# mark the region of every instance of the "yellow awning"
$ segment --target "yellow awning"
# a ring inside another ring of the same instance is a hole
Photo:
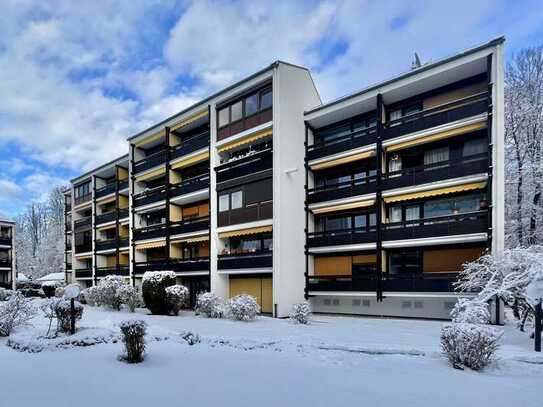
[[[154,248],[164,247],[166,245],[166,241],[164,240],[160,240],[162,241],[157,241],[153,242],[138,244],[136,246],[136,250],[144,250]]]
[[[106,195],[104,199],[104,197],[100,198],[97,198],[96,201],[101,204],[109,203],[110,202],[114,202],[115,200],[115,193],[113,190],[112,194],[114,195],[110,196],[108,196]]]
[[[91,258],[92,256],[92,254],[87,254],[81,255],[75,254],[75,258],[76,257],[79,259],[84,259]]]
[[[225,232],[219,233],[219,238],[222,239],[231,237],[249,235],[261,233],[270,232],[271,232],[273,228],[270,224],[270,226],[257,227],[237,230],[229,232]]]
[[[105,226],[97,226],[96,229],[98,230],[102,230],[100,231],[105,230],[112,229],[116,228],[116,224],[114,222],[113,224],[109,224]]]
[[[335,166],[368,158],[375,155],[375,150],[371,150],[356,154],[321,163],[310,166],[312,170],[319,170]]]
[[[158,132],[151,135],[139,141],[134,144],[137,148],[148,143],[158,140],[163,137],[165,137],[165,129],[163,129]]]
[[[152,171],[139,176],[136,176],[135,180],[138,182],[144,181],[161,175],[165,173],[165,165],[161,167]]]
[[[372,206],[376,200],[372,199],[350,203],[336,205],[332,206],[313,209],[312,211],[314,214],[318,214],[331,212],[351,209]]]
[[[484,188],[487,184],[487,181],[480,182],[467,184],[426,191],[406,194],[388,197],[385,197],[384,200],[387,203],[397,202],[411,200],[420,198],[436,196],[460,192],[475,190]]]
[[[486,128],[486,120],[480,122],[468,125],[454,129],[448,130],[428,135],[429,136],[422,137],[392,145],[386,147],[386,151],[395,151],[406,148],[447,138],[479,130]]]
[[[171,164],[171,169],[177,169],[187,167],[189,166],[205,160],[209,159],[209,151],[206,151],[202,153]]]
[[[171,244],[186,243],[195,243],[199,242],[208,241],[209,239],[209,235],[203,235],[205,236],[201,236],[189,238],[175,239],[170,242]]]
[[[190,124],[194,122],[199,119],[208,115],[208,110],[206,109],[202,111],[195,114],[191,116],[172,126],[171,126],[170,130],[172,131],[180,128]]]
[[[218,148],[218,151],[221,152],[227,151],[232,149],[252,142],[259,139],[272,135],[273,133],[272,128],[264,130],[259,132],[251,134],[246,137],[234,141],[226,144]]]

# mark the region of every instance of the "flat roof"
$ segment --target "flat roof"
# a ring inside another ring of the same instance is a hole
[[[333,100],[327,103],[308,110],[304,112],[304,115],[310,114],[329,107],[372,91],[400,80],[408,78],[426,71],[448,63],[490,47],[491,47],[501,44],[505,41],[505,36],[499,36],[487,42],[453,55],[429,64],[423,65],[420,67],[378,83],[373,84],[358,91]]]

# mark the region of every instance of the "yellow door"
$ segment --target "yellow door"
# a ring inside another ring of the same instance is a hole
[[[240,294],[246,294],[254,296],[261,308],[261,311],[265,313],[271,313],[273,305],[272,294],[272,278],[268,277],[262,278],[258,277],[254,278],[240,278],[230,277],[230,288],[229,292],[230,298]]]
[[[262,302],[261,306],[262,312],[267,313],[273,313],[273,308],[272,285],[272,278],[270,277],[261,279],[262,285]]]

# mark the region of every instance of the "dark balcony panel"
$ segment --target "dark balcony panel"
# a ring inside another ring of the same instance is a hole
[[[117,220],[116,219],[116,211],[112,211],[110,212],[109,212],[97,215],[95,221],[96,225],[98,225]]]
[[[65,250],[68,251],[70,251],[72,248],[72,246],[70,242],[66,242],[65,246]]]
[[[74,199],[74,205],[76,206],[90,201],[92,197],[92,194],[90,193]]]
[[[456,121],[479,115],[488,111],[489,103],[488,95],[484,93],[459,100],[440,106],[402,117],[402,118],[387,123],[383,133],[383,139],[386,140]]]
[[[162,271],[171,270],[171,265],[165,260],[158,260],[147,262],[135,262],[134,274],[140,275],[148,271]]]
[[[377,283],[378,277],[374,274],[368,273],[367,275],[361,276],[347,276],[337,275],[315,276],[309,276],[307,287],[309,291],[371,291],[375,292],[377,289]]]
[[[370,127],[372,128],[363,129],[344,136],[343,136],[326,141],[318,142],[307,147],[307,160],[312,160],[335,154],[376,143],[377,139],[376,131],[375,127]]]
[[[219,141],[235,135],[241,132],[260,125],[268,122],[272,120],[273,116],[273,109],[271,108],[259,112],[255,114],[232,123],[218,129],[217,134],[217,141]]]
[[[129,238],[127,237],[120,237],[119,240],[119,248],[125,248],[129,246]]]
[[[376,176],[372,176],[366,178],[337,183],[332,185],[319,186],[308,190],[308,204],[351,197],[368,194],[376,192]]]
[[[272,253],[268,251],[264,252],[229,255],[218,255],[218,269],[226,270],[229,269],[241,269],[264,268],[272,267],[273,261]]]
[[[164,163],[166,161],[167,153],[165,149],[161,151],[157,152],[146,157],[145,158],[134,163],[134,174],[136,174]]]
[[[225,226],[249,222],[260,220],[271,219],[273,218],[273,202],[268,202],[261,203],[251,206],[218,213],[218,226]]]
[[[127,208],[123,208],[125,209],[119,209],[119,219],[125,219],[129,217],[129,209]]]
[[[171,197],[175,197],[187,194],[201,190],[209,188],[209,173],[198,176],[185,180],[180,183],[171,185]]]
[[[72,230],[72,224],[70,223],[66,223],[65,226],[65,231],[67,232],[71,232]]]
[[[74,221],[74,227],[76,232],[81,230],[85,230],[89,229],[92,223],[92,218],[91,216],[87,216],[87,217],[79,219]]]
[[[188,260],[184,260],[170,259],[170,270],[181,273],[184,272],[205,271],[209,271],[210,265],[209,258],[201,258]]]
[[[124,180],[119,180],[118,183],[118,190],[120,191],[125,189],[128,188],[129,184],[128,178]]]
[[[97,240],[95,244],[96,251],[106,250],[115,249],[117,246],[117,240],[115,239],[109,239],[107,240]]]
[[[402,187],[418,185],[444,180],[476,174],[487,173],[488,169],[488,157],[487,152],[460,160],[443,162],[431,165],[412,168],[408,168],[386,174],[383,174],[382,185],[383,189],[393,189]]]
[[[95,194],[95,198],[97,199],[104,196],[114,193],[116,190],[116,183],[114,182],[101,187],[96,189]]]
[[[116,267],[98,267],[96,270],[96,274],[95,272],[96,277],[104,277],[110,275],[124,276],[128,276],[129,274],[129,267],[127,266],[119,266],[118,268]]]
[[[189,139],[183,141],[181,145],[177,146],[171,148],[171,160],[181,157],[202,149],[208,147],[210,142],[210,136],[209,132],[205,132],[205,133],[195,136]]]
[[[12,260],[10,259],[0,259],[0,267],[4,268],[8,268],[7,267],[11,268],[12,264]]]
[[[92,250],[92,243],[90,242],[86,242],[88,243],[78,244],[75,245],[75,253],[84,253],[91,252]]]
[[[339,230],[323,232],[312,232],[307,234],[309,247],[317,247],[339,245],[374,243],[376,242],[376,230],[367,231],[367,229],[346,229],[344,230]]]
[[[391,275],[383,274],[382,280],[382,287],[383,291],[416,292],[455,292],[454,285],[453,285],[457,280],[458,275],[455,273],[419,273],[415,274],[399,274]]]
[[[142,240],[163,237],[165,237],[167,232],[166,226],[164,223],[159,225],[155,225],[141,228],[133,230],[134,238],[136,240]]]
[[[77,269],[79,270],[75,270],[75,278],[88,278],[92,277],[92,270],[90,269]]]
[[[217,179],[217,183],[223,182],[240,177],[250,175],[273,168],[273,150],[266,150],[222,165],[215,168]]]
[[[383,240],[398,240],[457,235],[476,233],[483,233],[488,231],[488,211],[481,211],[462,214],[422,219],[402,222],[390,223],[383,225]]]
[[[11,237],[0,237],[0,245],[9,246],[11,246],[12,242],[12,241]]]
[[[166,195],[166,186],[159,186],[161,187],[154,188],[138,194],[134,196],[133,200],[136,207],[146,205],[152,203],[161,201],[165,199]]]
[[[170,235],[175,235],[194,232],[200,231],[204,231],[209,229],[209,216],[204,216],[206,217],[201,217],[184,220],[175,222],[171,222],[170,227]]]

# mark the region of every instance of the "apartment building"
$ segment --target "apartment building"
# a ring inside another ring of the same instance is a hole
[[[16,275],[15,252],[15,240],[14,236],[15,228],[15,222],[12,221],[0,214],[0,287],[11,289],[15,289],[16,285]]]
[[[286,317],[293,304],[308,298],[316,312],[446,318],[458,297],[453,285],[463,262],[473,260],[488,250],[500,251],[503,246],[503,37],[323,105],[308,69],[279,61],[127,140],[129,154],[73,180],[73,189],[66,194],[71,230],[66,232],[67,242],[72,242],[71,277],[86,286],[109,274],[122,275],[138,286],[145,271],[172,270],[190,290],[192,306],[198,292],[211,290],[225,299],[244,291],[256,297],[265,313]]]

